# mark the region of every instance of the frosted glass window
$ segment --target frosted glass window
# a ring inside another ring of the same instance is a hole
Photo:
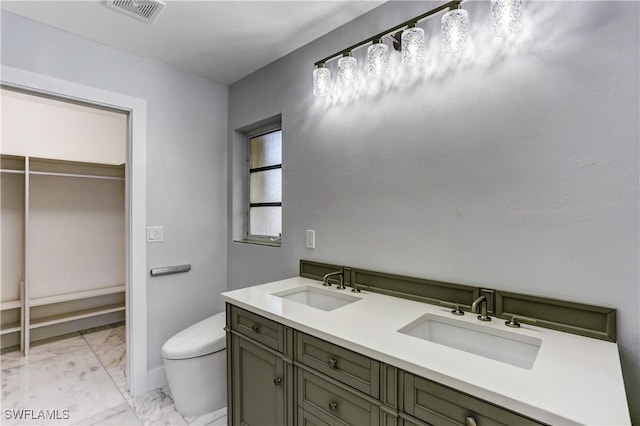
[[[274,169],[265,171],[250,173],[250,203],[265,203],[280,202],[282,198],[281,195],[282,181],[281,183],[282,169]]]
[[[280,242],[282,228],[282,129],[271,127],[271,130],[265,130],[248,135],[247,155],[248,168],[247,191],[247,216],[246,239],[271,243]]]
[[[278,237],[280,236],[282,227],[281,212],[281,207],[252,207],[250,210],[250,235],[258,235]]]
[[[250,138],[250,169],[280,164],[282,163],[282,147],[281,143],[282,137],[282,130],[277,131],[261,135]]]

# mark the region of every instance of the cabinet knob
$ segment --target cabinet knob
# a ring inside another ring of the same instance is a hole
[[[330,358],[328,362],[331,368],[335,368],[337,367],[337,363],[338,361],[334,358]]]
[[[253,324],[252,327],[251,327],[254,332],[259,332],[259,324]]]
[[[282,383],[282,379],[279,377],[277,377],[273,379],[273,381],[274,385],[278,386],[279,385]]]
[[[474,416],[467,416],[465,420],[465,426],[477,426],[477,422]]]
[[[337,409],[337,403],[335,402],[331,402],[330,401],[329,406],[330,411],[336,411]]]

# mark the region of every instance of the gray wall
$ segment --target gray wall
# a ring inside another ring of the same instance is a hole
[[[226,163],[227,87],[154,61],[137,57],[3,11],[2,16],[2,64],[147,100],[148,123],[147,136],[147,224],[164,226],[164,242],[147,245],[148,268],[190,262],[193,268],[190,273],[148,280],[148,365],[149,370],[162,366],[160,347],[170,336],[194,322],[223,309],[219,295],[226,287]]]
[[[311,72],[314,61],[425,11],[425,2],[390,2],[230,86],[229,93],[229,165],[233,167],[233,144],[239,143],[234,130],[281,112],[284,132],[283,175],[283,243],[281,249],[233,243],[231,230],[240,218],[233,216],[232,181],[229,186],[228,280],[232,289],[297,275],[299,258],[309,259],[617,308],[619,345],[633,420],[640,424],[639,263],[639,127],[639,4],[635,2],[525,2],[525,28],[518,41],[505,47],[488,33],[488,2],[469,2],[468,7],[476,41],[458,66],[441,57],[436,42],[428,49],[433,59],[426,76],[407,84],[393,84],[385,90],[362,93],[347,102],[317,100],[311,93]],[[304,246],[306,229],[316,229],[317,248],[311,251]],[[428,33],[437,32],[438,22],[422,25]]]

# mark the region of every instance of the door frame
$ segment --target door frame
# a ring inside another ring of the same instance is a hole
[[[101,107],[106,107],[124,112],[128,117],[128,133],[125,182],[126,276],[126,365],[128,390],[134,397],[147,393],[147,350],[146,237],[146,154],[147,132],[147,100],[117,93],[3,65],[0,73],[2,85],[31,92]]]

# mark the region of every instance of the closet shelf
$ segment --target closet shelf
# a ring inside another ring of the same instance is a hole
[[[38,172],[32,171],[28,173],[31,175],[51,176],[64,177],[85,178],[96,179],[113,180],[117,180],[124,181],[124,177],[101,176],[97,175],[76,174],[66,173],[42,172]]]
[[[13,300],[15,301],[1,302],[0,305],[0,311],[8,310],[13,309],[20,308],[21,306],[21,301],[19,300]]]
[[[12,155],[2,154],[0,157],[0,169],[2,172],[13,173],[19,173],[24,174],[25,166],[25,157]]]
[[[124,180],[125,176],[125,168],[124,164],[118,165],[95,163],[48,159],[29,157],[29,174],[34,175],[91,178]]]
[[[0,330],[0,335],[4,335],[7,334],[21,331],[21,326],[19,322],[17,323],[11,323],[4,325],[3,326]]]
[[[96,316],[125,310],[124,304],[114,304],[97,308],[78,311],[36,319],[32,320],[29,328],[34,329],[67,322]]]
[[[96,289],[62,294],[31,299],[30,306],[34,307],[71,301],[107,295],[111,294],[124,293],[125,289],[125,285],[114,286]]]

